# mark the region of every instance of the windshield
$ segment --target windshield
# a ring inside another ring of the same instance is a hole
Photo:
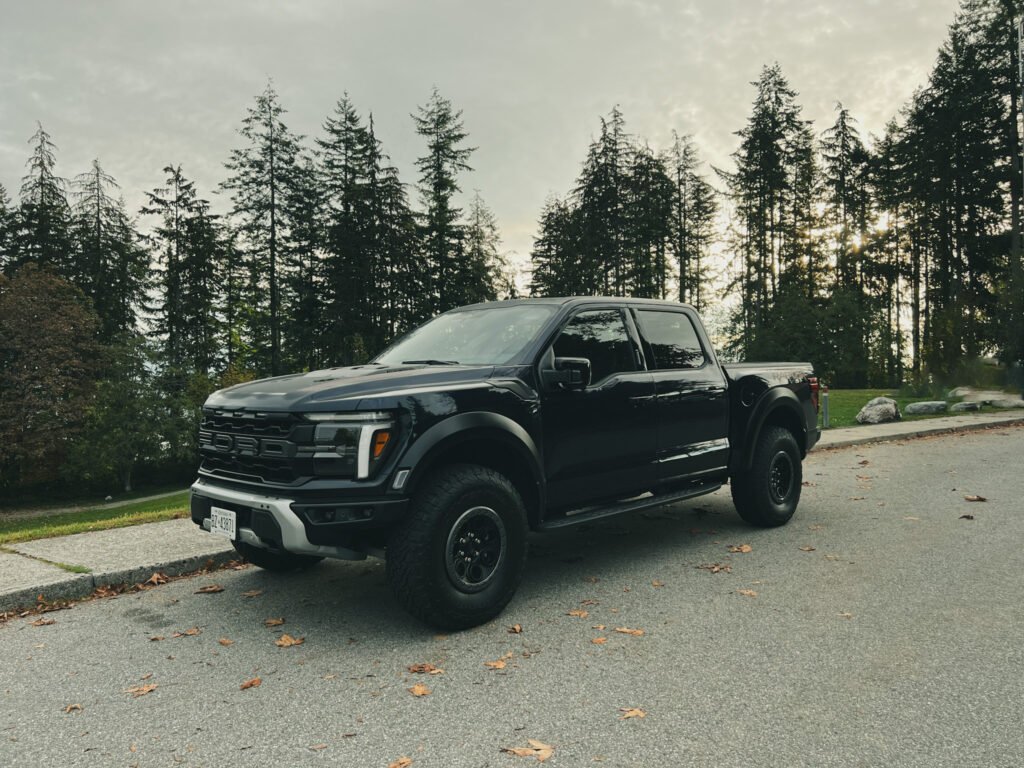
[[[500,365],[515,362],[557,308],[553,305],[541,304],[521,304],[509,306],[460,311],[441,315],[410,332],[376,358],[374,362],[393,365],[407,363],[481,365]]]

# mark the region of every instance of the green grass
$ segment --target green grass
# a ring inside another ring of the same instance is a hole
[[[834,389],[829,392],[830,428],[837,428],[859,426],[855,417],[862,407],[870,400],[876,397],[888,397],[894,399],[897,403],[904,420],[910,421],[927,419],[951,415],[947,412],[933,415],[907,416],[904,410],[909,403],[931,401],[942,398],[908,396],[900,392],[889,389]]]
[[[5,521],[0,514],[0,546],[37,539],[85,532],[123,527],[144,523],[161,521],[184,517],[189,514],[189,490],[155,500],[129,504],[112,509],[90,509],[74,512],[39,516]]]
[[[160,485],[147,487],[129,492],[110,494],[111,498],[108,502],[105,494],[98,492],[87,495],[75,495],[73,488],[65,487],[54,489],[33,490],[20,493],[13,492],[0,499],[0,515],[5,511],[15,512],[26,507],[43,510],[48,509],[58,510],[76,506],[87,507],[126,502],[138,498],[151,496],[180,489],[186,483],[179,483],[171,485]]]

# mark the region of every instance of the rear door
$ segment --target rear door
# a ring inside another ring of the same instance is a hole
[[[545,391],[542,396],[542,409],[548,505],[553,508],[580,505],[588,501],[629,495],[651,489],[655,484],[654,455],[658,431],[654,419],[655,395],[651,374],[643,370],[638,338],[632,332],[624,309],[611,308],[583,308],[570,318],[541,361],[541,367],[550,366],[554,357],[580,357],[590,360],[592,373],[591,384],[583,391]]]
[[[725,472],[728,462],[728,381],[715,359],[693,313],[682,308],[636,307],[635,311],[656,393],[657,447],[657,477],[661,484]]]

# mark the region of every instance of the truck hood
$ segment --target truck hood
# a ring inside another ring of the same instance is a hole
[[[356,409],[359,399],[391,395],[400,396],[404,390],[418,391],[443,390],[448,386],[487,381],[495,366],[433,366],[409,365],[391,366],[369,364],[357,366],[335,368],[258,380],[237,385],[214,392],[206,401],[206,407],[275,411],[325,411],[335,407],[350,410]]]

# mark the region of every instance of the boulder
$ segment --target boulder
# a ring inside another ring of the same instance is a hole
[[[1006,394],[1000,391],[988,390],[973,390],[964,395],[965,401],[982,403],[984,405],[989,405],[994,401],[1006,399]]]
[[[886,397],[879,397],[871,400],[860,410],[856,417],[857,422],[863,424],[876,424],[901,420],[901,415],[896,401]]]
[[[908,404],[905,409],[905,413],[908,415],[934,414],[946,412],[947,406],[946,401],[927,401]]]
[[[947,399],[956,399],[965,397],[974,391],[972,387],[958,387],[951,390],[946,395]]]
[[[981,407],[980,403],[972,402],[959,402],[961,403],[956,403],[950,406],[950,412],[956,413],[980,411]]]
[[[991,400],[990,405],[993,407],[1001,409],[1011,409],[1024,408],[1024,399],[1004,399]]]

